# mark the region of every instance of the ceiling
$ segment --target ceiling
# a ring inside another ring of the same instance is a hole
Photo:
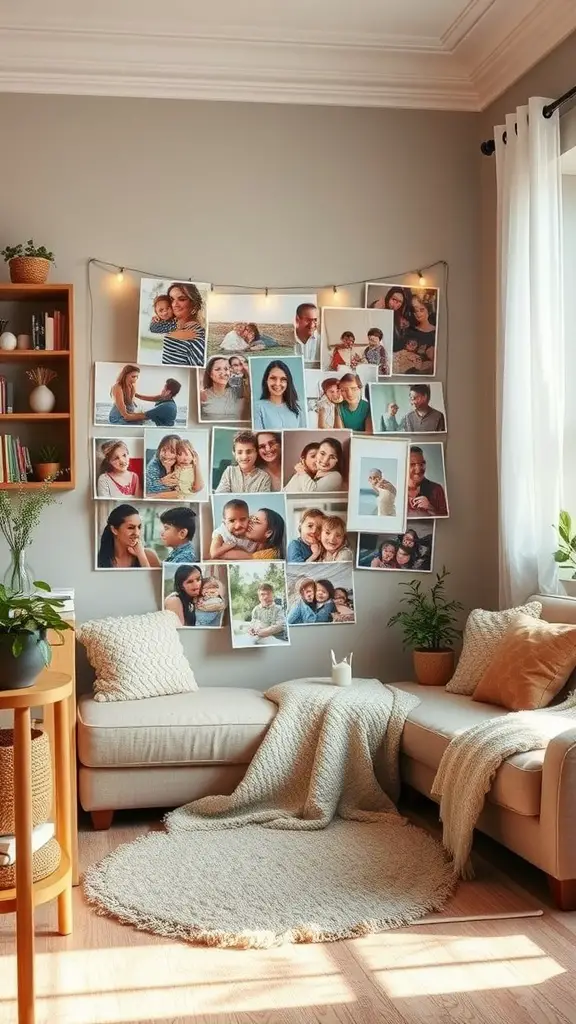
[[[465,110],[480,111],[576,29],[576,0],[354,0],[182,0],[97,0],[90,10],[81,0],[2,0],[0,7],[0,91],[11,92],[189,98],[362,106]]]

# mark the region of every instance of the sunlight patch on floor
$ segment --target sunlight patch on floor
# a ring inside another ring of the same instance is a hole
[[[252,1012],[317,1005],[334,1005],[353,1002],[356,996],[330,957],[328,948],[317,945],[280,947],[273,950],[219,950],[216,962],[213,951],[174,943],[158,945],[121,947],[36,954],[37,1015],[39,1024],[52,1024],[56,1020],[72,1024],[120,1024],[137,1020],[161,1021],[206,1014]],[[0,958],[0,1021],[15,1020],[16,971],[15,956]]]
[[[420,996],[457,993],[537,985],[566,972],[564,968],[525,935],[518,934],[495,937],[443,935],[419,936],[389,933],[390,944],[379,944],[371,937],[355,944],[355,953],[369,969],[375,982],[392,998],[413,997],[416,991]]]

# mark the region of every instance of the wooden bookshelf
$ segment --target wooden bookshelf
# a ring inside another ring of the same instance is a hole
[[[59,312],[65,325],[65,337],[66,349],[58,350],[35,349],[0,351],[0,374],[12,383],[14,395],[13,413],[0,413],[0,435],[11,435],[29,449],[32,463],[37,461],[37,450],[44,445],[54,445],[59,449],[61,467],[70,467],[69,472],[50,485],[56,490],[70,490],[75,488],[74,352],[73,285],[60,283],[40,285],[14,284],[3,282],[0,286],[0,318],[9,320],[6,329],[15,334],[32,334],[32,316],[41,317]],[[31,412],[28,399],[34,385],[26,376],[26,371],[37,366],[48,366],[57,373],[57,377],[49,386],[56,396],[56,403],[53,413],[37,413]],[[42,483],[29,474],[26,483],[0,482],[1,489],[32,488],[39,487]]]

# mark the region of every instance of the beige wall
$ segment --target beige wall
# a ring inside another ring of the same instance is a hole
[[[3,145],[2,242],[12,242],[31,236],[56,250],[58,279],[74,282],[76,290],[76,353],[78,488],[48,512],[31,556],[37,574],[56,585],[75,584],[79,619],[155,609],[160,595],[160,574],[93,572],[93,511],[89,483],[89,382],[92,360],[134,359],[137,321],[137,285],[130,279],[119,289],[113,277],[96,271],[93,278],[94,330],[90,352],[86,261],[89,255],[163,275],[251,285],[303,286],[365,278],[445,259],[450,263],[450,351],[447,359],[444,328],[441,332],[440,373],[448,382],[449,443],[447,449],[448,487],[453,519],[438,525],[436,564],[452,570],[452,592],[468,607],[492,600],[495,590],[487,568],[489,552],[478,540],[486,530],[486,508],[493,509],[492,473],[488,482],[477,473],[487,434],[478,379],[488,371],[478,317],[480,302],[479,118],[474,115],[425,112],[9,95],[0,96]],[[354,648],[357,672],[392,679],[407,671],[397,633],[385,633],[384,624],[397,605],[399,577],[363,572],[356,574],[358,626],[294,630],[290,658],[273,650],[232,654],[226,633],[188,633],[183,640],[202,683],[264,686],[283,677],[325,672],[331,645],[341,654]],[[362,301],[358,288],[346,296],[354,304]]]

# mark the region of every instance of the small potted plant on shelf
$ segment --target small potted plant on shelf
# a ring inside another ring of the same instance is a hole
[[[36,478],[41,481],[52,481],[58,478],[61,472],[60,453],[57,446],[48,444],[43,446],[38,449],[35,461],[33,461],[33,468]]]
[[[423,685],[445,685],[454,673],[454,659],[453,642],[461,637],[462,631],[456,627],[457,617],[455,613],[463,608],[460,602],[447,600],[445,594],[445,582],[449,573],[444,567],[441,572],[436,574],[436,582],[427,594],[423,591],[421,581],[413,580],[402,584],[407,594],[399,602],[406,605],[406,610],[401,610],[391,617],[388,623],[389,627],[398,623],[403,627],[403,647],[412,649],[414,670],[418,682]]]
[[[32,238],[25,243],[21,243],[14,246],[6,246],[0,253],[8,264],[12,283],[44,284],[48,277],[50,267],[55,261],[55,255],[44,246],[36,247]]]
[[[62,600],[46,596],[52,589],[44,581],[33,581],[37,592],[28,597],[12,593],[0,584],[0,691],[32,686],[40,672],[51,663],[52,650],[47,638],[47,630],[52,629],[63,643],[62,631],[72,628],[60,615],[58,609],[63,604]]]

